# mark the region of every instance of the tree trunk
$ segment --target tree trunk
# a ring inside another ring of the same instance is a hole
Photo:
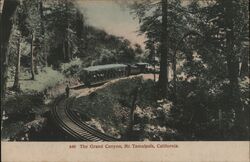
[[[177,48],[174,52],[173,59],[173,90],[174,98],[174,102],[177,102],[177,73],[176,68],[177,60],[176,62],[177,52]]]
[[[134,129],[133,128],[134,122],[134,113],[136,106],[136,102],[138,94],[138,88],[136,88],[133,94],[133,98],[131,106],[130,117],[130,130]]]
[[[248,67],[249,63],[249,59],[248,57],[249,51],[250,50],[246,49],[242,52],[241,64],[240,69],[239,76],[242,77],[248,76],[249,72],[249,67],[248,69],[249,65]]]
[[[155,64],[156,66],[156,60],[155,59],[156,55],[154,43],[153,42],[150,46],[150,54],[151,56],[150,60],[152,60],[153,66],[153,71],[154,85],[156,82],[156,69]]]
[[[154,70],[153,73],[154,85],[156,82],[156,69],[155,64],[154,62],[153,69]]]
[[[47,51],[48,53],[48,48],[46,42],[44,44],[44,59],[45,67],[49,66],[48,65],[48,55]]]
[[[167,20],[167,0],[162,0],[162,26],[161,43],[161,55],[160,66],[159,83],[158,81],[159,87],[159,97],[164,98],[166,98],[168,86],[168,43],[167,38],[168,40]]]
[[[236,125],[240,125],[239,122],[240,121],[241,109],[242,108],[240,98],[240,93],[238,77],[239,73],[239,61],[237,57],[234,49],[235,39],[234,29],[234,25],[232,17],[235,17],[235,9],[233,9],[233,5],[232,1],[222,1],[224,2],[225,10],[225,18],[226,38],[226,46],[225,53],[227,61],[228,73],[228,78],[230,82],[229,84],[230,88],[229,95],[229,105],[235,112]]]
[[[65,38],[66,40],[64,42],[64,60],[65,62],[69,62],[70,61],[69,48],[68,44],[67,37]]]
[[[67,54],[68,60],[69,62],[72,58],[71,51],[70,38],[69,24],[69,21],[67,21],[68,25],[67,30],[67,37],[66,35],[67,39],[66,37],[67,41]]]
[[[47,47],[45,35],[44,19],[43,6],[43,1],[41,0],[39,2],[39,9],[41,20],[40,27],[41,25],[41,32],[43,36],[43,40],[42,42],[43,48],[40,49],[42,50],[44,57],[44,64],[46,68],[48,66],[47,57],[48,53],[47,55],[47,49],[48,51]]]
[[[35,80],[34,65],[34,51],[33,40],[34,38],[32,37],[34,37],[32,32],[31,39],[31,50],[30,48],[31,52],[31,80]]]
[[[18,2],[17,0],[13,0],[5,1],[1,0],[2,9],[0,27],[0,40],[1,64],[1,98],[3,98],[5,97],[6,89],[6,85],[8,77],[7,75],[8,63],[8,53],[7,49],[8,45],[8,41],[9,39],[12,26],[12,23],[11,18],[16,9]]]
[[[62,46],[63,58],[65,62],[66,60],[66,48],[65,41],[64,40]]]
[[[72,60],[71,48],[69,40],[69,35],[67,38],[67,51],[68,57],[68,61]]]
[[[70,33],[69,28],[70,30],[69,17],[70,17],[69,14],[69,3],[67,0],[66,5],[67,18],[67,22],[66,37],[67,51],[67,61],[69,62],[71,60],[71,56],[70,43]]]
[[[21,57],[20,48],[20,37],[18,41],[17,56],[16,69],[15,73],[15,77],[13,87],[14,90],[19,91],[20,91],[19,74],[20,76],[20,61]]]
[[[38,50],[36,46],[35,48],[33,44],[34,51],[33,49],[33,58],[34,62],[33,60],[34,66],[34,72],[37,76],[38,72],[38,57],[37,59],[38,55],[37,57],[38,53]]]
[[[43,1],[41,0],[39,2],[39,9],[41,21],[40,23],[42,35],[44,35],[45,31],[44,24],[44,20],[43,7]]]

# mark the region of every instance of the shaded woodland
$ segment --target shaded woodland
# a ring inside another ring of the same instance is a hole
[[[154,94],[154,101],[171,103],[171,109],[166,116],[161,118],[161,125],[177,130],[179,135],[171,139],[176,140],[249,140],[249,7],[248,0],[150,0],[132,1],[128,3],[116,2],[130,8],[132,15],[138,18],[140,26],[138,33],[146,35],[145,50],[138,44],[133,44],[125,38],[116,36],[88,24],[85,16],[77,7],[74,0],[1,0],[2,10],[0,17],[1,69],[1,100],[2,114],[8,112],[8,105],[13,94],[22,100],[22,95],[29,95],[22,88],[25,84],[24,77],[28,80],[39,81],[44,71],[48,72],[59,73],[61,78],[77,78],[79,69],[93,65],[98,65],[116,63],[130,64],[143,61],[151,64],[160,66],[159,79],[150,92]],[[30,95],[38,96],[43,90],[54,85],[50,85]],[[158,106],[151,105],[155,110]],[[155,58],[161,58],[158,63]],[[30,100],[27,104],[33,104]],[[17,111],[13,109],[9,113]]]

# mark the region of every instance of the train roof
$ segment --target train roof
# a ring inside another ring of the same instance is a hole
[[[149,65],[149,63],[141,62],[139,63],[135,63],[138,65]]]
[[[123,64],[108,64],[106,65],[102,65],[92,66],[85,68],[84,69],[84,70],[89,71],[97,71],[111,69],[115,69],[127,67],[127,65]]]

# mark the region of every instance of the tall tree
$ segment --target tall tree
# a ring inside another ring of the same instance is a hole
[[[46,14],[46,30],[45,37],[46,41],[49,46],[48,48],[52,50],[58,51],[57,53],[53,53],[50,57],[57,58],[58,61],[68,62],[69,61],[73,58],[74,54],[78,52],[78,48],[75,46],[82,40],[78,39],[78,38],[77,34],[81,35],[82,34],[78,31],[83,29],[79,29],[80,18],[79,14],[80,14],[77,10],[74,6],[74,4],[72,0],[64,0],[60,1],[56,1],[50,2],[50,8],[44,9],[49,11],[50,12]],[[62,54],[59,57],[58,53]],[[52,40],[57,40],[56,42]],[[77,13],[78,12],[78,17],[77,15],[76,17]]]
[[[18,5],[18,0],[6,0],[2,2],[3,7],[1,17],[0,29],[0,33],[1,59],[1,98],[3,98],[5,97],[6,89],[6,85],[8,77],[7,75],[8,63],[8,53],[7,49],[8,45],[8,41],[9,39],[12,26],[12,23],[11,18],[15,11]]]
[[[166,98],[169,85],[169,67],[173,60],[172,57],[174,57],[174,53],[176,50],[176,45],[180,40],[184,34],[191,30],[192,30],[192,26],[190,22],[192,15],[187,11],[183,0],[163,0],[161,1],[151,1],[135,2],[132,8],[135,12],[139,19],[140,23],[140,32],[144,33],[150,42],[154,42],[157,52],[160,56],[160,70],[159,81],[158,83],[159,87],[160,97]],[[178,46],[178,49],[181,49],[183,47]]]
[[[226,102],[228,111],[231,111],[233,115],[237,125],[242,125],[239,124],[241,120],[241,116],[243,108],[241,100],[241,95],[239,82],[240,78],[240,66],[242,59],[240,58],[244,57],[244,52],[249,46],[247,42],[249,42],[249,6],[247,0],[229,0],[231,1],[223,0],[217,0],[213,1],[206,1],[200,8],[200,12],[197,23],[197,29],[201,31],[204,36],[203,38],[205,43],[200,47],[196,46],[199,54],[201,55],[203,64],[207,66],[206,71],[203,76],[212,83],[218,86],[223,85],[229,88],[223,91],[227,97],[228,102]],[[228,82],[228,84],[224,84]]]
[[[39,0],[24,0],[26,1],[22,1],[22,3],[20,6],[20,11],[19,15],[20,23],[20,29],[22,33],[22,36],[26,37],[27,40],[30,44],[30,59],[31,65],[30,63],[31,79],[35,79],[35,74],[38,74],[38,68],[37,68],[40,58],[43,58],[41,51],[38,47],[37,45],[41,43],[43,39],[43,35],[44,29],[42,23],[43,25],[43,20],[41,14],[41,8],[40,10],[41,5]]]
[[[160,66],[159,83],[159,89],[160,97],[165,98],[167,94],[168,86],[168,63],[169,51],[168,26],[168,4],[167,0],[162,0],[161,5],[162,3],[162,18],[161,37],[161,42],[160,51],[161,55]]]
[[[145,34],[146,36],[150,42],[154,42],[154,44],[160,44],[158,49],[157,50],[160,54],[160,74],[158,83],[159,91],[159,96],[163,98],[165,98],[167,94],[168,80],[168,59],[169,55],[168,28],[168,1],[166,0],[157,1],[145,0],[146,1],[135,2],[131,7],[134,13],[135,13],[139,20],[140,24],[140,32]]]
[[[21,42],[19,37],[18,39],[17,48],[17,52],[16,67],[14,80],[13,89],[17,91],[20,91],[20,85],[19,81],[20,73],[20,61],[21,57],[20,46]]]
[[[237,40],[235,30],[237,31],[235,23],[237,23],[239,14],[238,16],[237,11],[238,13],[240,8],[241,10],[242,5],[240,1],[230,0],[231,1],[220,0],[222,1],[218,1],[219,5],[223,5],[225,10],[224,16],[225,34],[226,41],[225,46],[225,50],[224,50],[226,57],[227,62],[228,76],[230,83],[230,93],[229,91],[230,97],[230,104],[235,111],[236,113],[236,121],[237,125],[241,125],[239,124],[242,108],[242,106],[240,98],[239,79],[238,81],[239,73],[239,58],[236,53],[235,46],[237,47],[236,38]]]
[[[19,30],[18,22],[17,18],[17,14],[15,14],[13,20],[14,18],[14,23],[12,32],[11,34],[10,45],[14,45],[14,47],[10,47],[8,48],[17,49],[13,51],[10,51],[16,54],[12,57],[17,59],[15,59],[14,67],[15,65],[15,70],[14,83],[12,88],[16,91],[20,91],[20,85],[19,81],[20,73],[20,68],[21,52],[21,34]]]
[[[31,80],[35,80],[35,76],[34,61],[34,43],[33,45],[34,41],[34,33],[31,33],[30,44],[30,56],[31,54],[30,61],[30,66],[31,76]]]

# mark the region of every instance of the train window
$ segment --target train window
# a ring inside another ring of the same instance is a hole
[[[120,77],[128,75],[127,74],[127,65],[121,64],[110,64],[106,65],[102,65],[92,66],[84,69],[84,71],[86,71],[85,75],[83,79],[84,80],[90,84],[93,84],[94,82],[98,82]]]

